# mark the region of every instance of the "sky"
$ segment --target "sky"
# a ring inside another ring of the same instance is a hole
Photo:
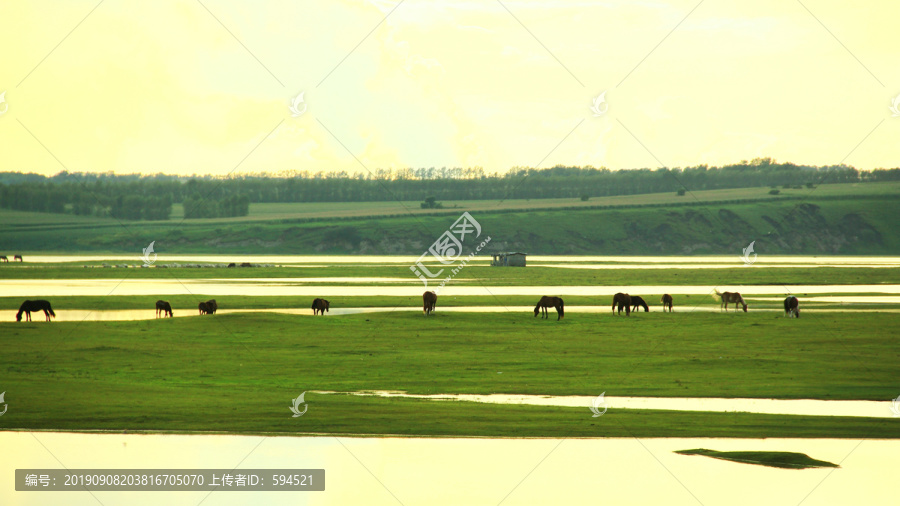
[[[218,175],[294,171],[346,171],[353,174],[411,167],[481,167],[490,174],[514,167],[590,166],[617,169],[719,165],[761,157],[812,165],[848,164],[863,169],[900,167],[900,118],[890,108],[900,91],[900,2],[883,0],[855,3],[827,0],[678,0],[664,1],[498,0],[313,1],[293,2],[73,0],[6,3],[0,20],[0,171],[207,174]]]

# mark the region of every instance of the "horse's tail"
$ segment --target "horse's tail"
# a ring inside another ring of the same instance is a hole
[[[714,294],[712,295],[713,299],[717,301],[717,302],[721,302],[722,298],[722,293],[721,293],[716,289],[714,289]]]
[[[564,302],[562,298],[559,298],[559,317],[560,319],[564,317]]]

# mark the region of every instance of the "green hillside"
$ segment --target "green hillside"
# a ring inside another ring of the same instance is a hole
[[[764,197],[763,189],[745,190],[728,200],[714,200],[703,194],[675,204],[667,198],[640,196],[614,203],[580,202],[563,208],[561,199],[518,201],[489,206],[483,201],[460,202],[456,208],[425,214],[396,214],[397,208],[386,212],[383,202],[369,208],[355,202],[352,213],[336,208],[301,218],[287,211],[262,208],[239,220],[198,220],[159,222],[131,222],[112,219],[11,211],[0,212],[0,252],[13,253],[40,251],[77,252],[119,252],[138,251],[152,241],[170,253],[319,254],[420,254],[452,224],[461,211],[468,210],[482,226],[484,235],[492,238],[488,251],[515,250],[538,254],[732,254],[756,240],[756,250],[772,254],[848,254],[863,255],[900,254],[900,234],[896,234],[900,213],[896,184],[870,184],[871,192],[861,193],[855,185],[845,185],[842,191],[829,188],[776,198]]]

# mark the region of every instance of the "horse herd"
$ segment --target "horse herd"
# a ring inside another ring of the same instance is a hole
[[[13,261],[23,262],[23,259],[21,255],[14,255]],[[4,255],[0,255],[0,262],[7,262],[8,264],[9,260],[8,257]]]
[[[640,307],[649,313],[649,306],[642,297],[619,292],[613,296],[612,313],[621,315],[622,309],[628,317],[632,311],[638,312]],[[56,316],[49,302],[45,300],[26,300],[20,307],[16,317],[16,321],[21,321],[24,312],[27,321],[31,321],[31,312],[44,311],[47,322]],[[564,302],[561,297],[543,296],[534,307],[534,316],[541,314],[543,318],[548,318],[548,308],[554,308],[558,314],[558,321],[564,317]],[[736,312],[739,303],[746,313],[749,308],[739,292],[719,292],[715,290],[716,297],[721,301],[721,308],[727,311],[729,302],[733,304]],[[423,314],[427,316],[434,312],[438,295],[432,291],[425,291],[423,295]],[[799,318],[799,300],[791,294],[784,301],[785,316]],[[330,310],[330,301],[317,297],[312,303],[313,315],[322,315]],[[169,301],[158,300],[156,304],[156,317],[174,317]],[[215,314],[218,308],[217,302],[213,299],[198,304],[199,314]],[[661,298],[664,312],[673,312],[673,297],[665,293]]]

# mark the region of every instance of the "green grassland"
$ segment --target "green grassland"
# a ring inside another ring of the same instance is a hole
[[[748,188],[694,191],[689,195],[679,196],[674,192],[603,197],[593,197],[586,201],[568,198],[489,200],[472,200],[442,201],[443,209],[422,209],[419,201],[345,202],[296,203],[261,203],[251,205],[249,216],[237,218],[223,218],[215,220],[221,222],[241,221],[349,218],[417,214],[458,214],[463,211],[475,212],[505,210],[528,210],[570,208],[583,209],[602,207],[627,207],[657,205],[680,205],[701,202],[713,202],[747,200],[784,200],[813,197],[821,198],[900,195],[900,182],[886,182],[877,184],[851,183],[822,185],[813,189],[779,189],[779,194],[775,196],[768,194],[770,188]],[[174,221],[183,219],[183,207],[175,203],[171,217]],[[189,220],[189,222],[202,222],[206,220]]]
[[[471,211],[483,228],[483,234],[492,238],[489,250],[513,250],[544,254],[664,255],[738,252],[754,239],[759,254],[900,254],[900,235],[894,233],[900,213],[900,185],[893,183],[844,185],[823,185],[815,189],[785,190],[783,195],[769,196],[767,188],[698,192],[680,197],[673,194],[650,194],[584,201],[559,199],[502,202],[472,201],[445,204],[459,207],[440,210],[420,210],[415,203],[316,203],[251,205],[251,215],[240,219],[132,222],[101,218],[0,211],[0,249],[12,254],[36,251],[83,252],[137,252],[151,241],[157,241],[157,251],[172,253],[335,254],[420,254],[448,227],[462,210]]]
[[[738,451],[723,452],[705,449],[679,450],[674,453],[685,455],[699,455],[736,462],[770,467],[794,469],[821,468],[835,468],[840,466],[830,462],[814,459],[805,454],[792,452]]]
[[[900,426],[889,419],[878,419],[614,410],[597,420],[587,410],[390,399],[316,394],[311,391],[403,390],[412,393],[508,393],[557,395],[686,396],[887,400],[896,396],[900,320],[891,314],[818,314],[793,321],[762,313],[648,313],[636,318],[617,318],[607,314],[570,316],[560,321],[535,319],[529,314],[439,313],[428,319],[417,313],[387,313],[318,318],[262,313],[126,322],[0,323],[3,386],[10,409],[0,421],[0,427],[66,430],[133,430],[432,435],[580,437],[615,436],[838,437],[900,437]],[[290,418],[289,401],[305,390],[310,412],[300,419]]]
[[[177,317],[197,314],[199,302],[214,298],[221,310],[293,309],[311,309],[312,296],[257,296],[253,297],[237,296],[207,295],[199,293],[187,295],[156,295],[119,297],[115,296],[59,296],[49,297],[56,312],[71,310],[146,310],[148,315],[153,314],[156,301],[161,299],[169,301]],[[443,308],[492,306],[507,307],[523,306],[532,307],[540,297],[521,295],[443,296],[438,297],[437,312]],[[332,309],[351,308],[422,308],[422,296],[410,296],[328,296]],[[674,310],[678,312],[720,307],[720,302],[711,296],[697,295],[675,295]],[[566,314],[578,313],[580,306],[594,306],[611,307],[612,296],[584,296],[566,295],[565,300]],[[754,300],[759,297],[785,297],[784,293],[744,297],[751,310],[782,308],[782,301]],[[829,302],[817,302],[800,294],[803,309],[833,309],[837,304]],[[899,309],[898,304],[886,303],[854,303],[846,307],[856,309]],[[16,310],[22,302],[23,297],[0,297],[0,310]],[[652,312],[661,311],[660,294],[643,295]],[[851,294],[854,296],[879,294]],[[849,295],[837,293],[827,295]]]

